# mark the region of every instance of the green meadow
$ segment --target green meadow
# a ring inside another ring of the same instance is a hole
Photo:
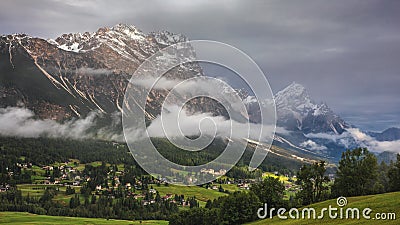
[[[0,212],[0,224],[9,224],[22,225],[27,224],[31,225],[38,224],[72,224],[76,225],[85,224],[107,225],[105,224],[122,225],[134,224],[163,225],[167,225],[169,221],[154,220],[134,221],[120,220],[93,218],[69,217],[53,216],[39,215],[22,212]]]
[[[392,192],[394,193],[389,193],[365,196],[355,197],[350,197],[346,199],[348,203],[344,208],[358,208],[360,211],[360,219],[330,219],[327,213],[323,214],[325,215],[323,219],[290,219],[284,220],[280,219],[276,216],[271,219],[265,219],[250,223],[248,224],[250,225],[277,224],[288,225],[308,224],[306,225],[333,224],[391,224],[395,225],[400,224],[399,218],[400,216],[400,192]],[[317,217],[320,213],[322,208],[328,207],[330,205],[333,207],[338,207],[335,199],[330,200],[314,204],[307,206],[307,208],[314,207],[317,213]],[[375,219],[377,213],[396,213],[396,220],[381,220]],[[370,215],[371,219],[366,219],[362,218],[362,209],[367,208],[373,209]],[[301,212],[301,208],[299,211]]]

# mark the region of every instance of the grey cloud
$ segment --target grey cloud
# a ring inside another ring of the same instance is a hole
[[[83,68],[79,68],[75,70],[75,72],[80,73],[94,75],[108,75],[112,73],[112,71],[107,69],[102,68],[98,69],[85,67],[81,67]]]
[[[181,110],[178,106],[170,105],[165,107],[166,111],[164,111],[162,116],[159,116],[153,120],[148,128],[148,132],[151,137],[177,137],[201,135],[206,135],[214,137],[218,137],[236,139],[249,138],[257,141],[261,140],[262,141],[271,140],[272,136],[269,136],[272,132],[274,128],[273,126],[249,123],[242,123],[232,120],[228,120],[221,116],[213,116],[209,113],[201,113],[191,114],[182,109]],[[262,128],[263,132],[260,138],[260,131]],[[281,131],[284,129],[278,129]]]
[[[248,138],[259,141],[262,140],[271,140],[274,128],[272,125],[265,125],[240,122],[244,118],[239,118],[228,120],[221,116],[214,116],[210,113],[197,113],[193,114],[188,112],[180,105],[176,105],[176,99],[172,97],[173,101],[169,102],[168,97],[163,104],[162,114],[153,120],[148,128],[148,134],[152,137],[179,137],[200,135],[200,134],[214,137],[216,136],[224,138],[226,137],[233,138]],[[130,83],[148,88],[173,90],[181,96],[186,96],[187,100],[194,96],[209,96],[219,100],[224,107],[232,107],[232,111],[239,112],[242,116],[247,114],[245,104],[241,100],[229,86],[221,80],[217,78],[209,78],[205,79],[200,77],[187,80],[170,79],[163,77],[158,79],[149,77],[145,79],[131,79]],[[276,128],[281,133],[287,133],[286,129],[280,128]],[[264,136],[260,137],[261,129]],[[230,115],[234,117],[239,117],[237,116]]]
[[[307,140],[300,144],[301,147],[307,148],[311,150],[321,151],[322,150],[327,150],[327,147],[326,146],[320,145],[311,140]]]
[[[42,137],[70,138],[73,139],[98,138],[108,140],[123,142],[124,138],[122,133],[117,130],[121,123],[121,116],[120,112],[111,113],[111,125],[97,129],[92,129],[96,124],[96,120],[102,113],[95,111],[90,112],[85,118],[73,119],[60,123],[56,121],[48,119],[39,119],[35,118],[35,114],[30,110],[25,108],[11,107],[0,108],[0,135],[4,136],[23,137],[31,138]]]
[[[78,139],[84,138],[88,137],[88,131],[93,125],[94,120],[96,116],[96,112],[90,113],[86,118],[68,121],[63,124],[61,124],[55,121],[47,119],[46,120],[34,119],[34,113],[30,110],[23,108],[9,107],[7,108],[0,108],[0,134],[4,136],[33,137],[39,137],[43,136],[50,137],[62,137]]]
[[[331,140],[335,142],[336,142],[340,139],[349,137],[350,136],[348,132],[343,132],[342,134],[338,134],[324,133],[310,133],[305,135],[306,137],[311,138],[315,138]]]
[[[139,79],[134,78],[130,80],[130,83],[135,84],[135,85],[144,87],[148,89],[152,88],[155,89],[168,89],[168,90],[173,88],[178,84],[184,80],[178,80],[170,79],[163,77],[159,78],[147,77],[149,78]]]

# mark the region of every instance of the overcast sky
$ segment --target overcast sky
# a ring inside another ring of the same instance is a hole
[[[324,101],[347,121],[361,128],[373,130],[380,130],[393,126],[400,127],[400,1],[377,0],[297,1],[214,1],[195,0],[169,1],[97,1],[53,0],[17,1],[2,2],[0,8],[0,34],[24,33],[45,38],[54,38],[64,33],[74,32],[95,31],[100,27],[112,26],[118,23],[131,24],[145,32],[164,30],[184,34],[191,39],[209,39],[228,43],[244,51],[254,59],[267,75],[274,93],[294,81],[303,84],[317,101]]]

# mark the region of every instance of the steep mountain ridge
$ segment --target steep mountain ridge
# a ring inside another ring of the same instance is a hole
[[[392,127],[380,132],[369,132],[368,134],[375,138],[379,141],[393,141],[400,140],[400,128]]]
[[[119,24],[110,28],[101,28],[92,33],[64,34],[54,40],[45,40],[22,34],[0,36],[0,58],[7,59],[0,62],[1,75],[0,94],[0,107],[23,105],[33,110],[40,117],[60,120],[87,115],[93,109],[107,114],[122,110],[123,98],[126,86],[131,75],[145,59],[166,46],[188,40],[185,36],[164,31],[145,34],[133,26]],[[202,75],[201,67],[195,63],[188,63],[187,65],[174,68],[165,75],[178,79]],[[152,91],[149,97],[152,101],[148,105],[150,113],[147,113],[148,120],[154,118],[160,105],[161,99],[165,97],[167,92],[163,91]],[[189,51],[187,57],[194,57],[194,52]],[[212,101],[209,108],[217,107]]]

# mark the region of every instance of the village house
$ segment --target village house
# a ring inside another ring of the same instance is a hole
[[[167,200],[172,198],[174,196],[170,193],[169,193],[162,197],[163,200]]]

